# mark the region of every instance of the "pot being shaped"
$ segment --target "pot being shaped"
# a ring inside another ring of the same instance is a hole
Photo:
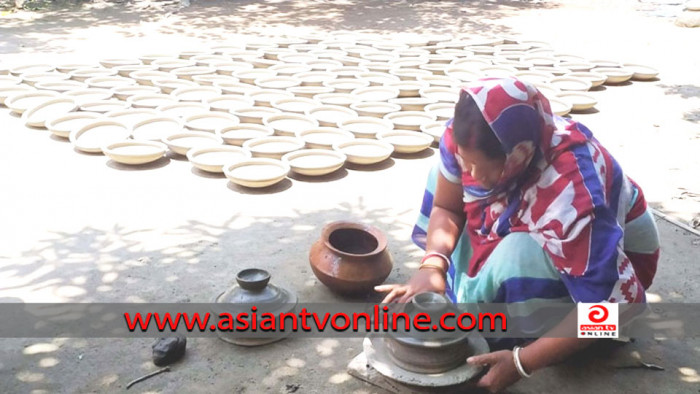
[[[378,228],[360,223],[344,221],[338,221],[327,224],[322,230],[321,237],[311,246],[309,259],[312,270],[318,279],[331,290],[339,294],[356,295],[372,292],[374,286],[382,283],[390,274],[393,264],[392,257],[388,250],[386,237]]]
[[[408,371],[425,374],[437,374],[447,372],[464,364],[467,357],[471,355],[467,332],[441,333],[406,331],[396,331],[389,334],[385,341],[390,359],[398,366]],[[450,301],[442,295],[434,292],[424,292],[415,295],[411,303],[407,305],[405,311],[408,321],[414,320],[417,314],[429,314],[433,322],[446,312],[461,313]]]

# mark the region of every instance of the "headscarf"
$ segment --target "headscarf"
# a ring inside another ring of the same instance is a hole
[[[643,198],[635,205],[633,197],[640,192],[614,159],[598,142],[584,125],[552,114],[548,100],[532,85],[514,78],[480,80],[462,89],[473,98],[506,153],[503,175],[492,190],[483,189],[468,172],[462,172],[456,158],[457,148],[450,121],[441,141],[441,172],[449,180],[463,185],[467,229],[473,252],[467,275],[472,277],[476,275],[500,240],[512,232],[527,232],[536,240],[551,259],[575,302],[640,302],[644,300],[644,288],[623,248],[625,218],[633,209],[636,216],[647,209]]]

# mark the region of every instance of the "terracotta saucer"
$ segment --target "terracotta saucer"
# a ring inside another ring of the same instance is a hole
[[[236,110],[236,109],[253,106],[255,101],[250,98],[245,96],[229,95],[222,95],[214,97],[205,100],[205,104],[209,106],[210,109],[214,111],[227,112],[231,112]]]
[[[102,148],[103,153],[111,159],[119,163],[129,165],[141,165],[153,162],[158,160],[164,156],[167,150],[167,146],[160,142],[150,141],[131,140],[112,143]]]
[[[296,87],[288,88],[286,91],[293,94],[294,96],[307,98],[311,98],[318,94],[329,93],[333,93],[334,89],[322,86],[300,86]]]
[[[252,158],[254,159],[242,160],[225,166],[224,173],[231,182],[238,185],[250,188],[262,188],[271,186],[280,182],[285,179],[290,169],[289,165],[277,159],[263,158]]]
[[[247,95],[248,93],[260,90],[260,88],[254,85],[249,84],[240,82],[222,82],[218,81],[214,82],[212,86],[219,88],[223,94],[234,95]]]
[[[296,78],[289,76],[281,76],[277,76],[267,77],[258,78],[254,80],[254,84],[259,87],[263,89],[284,89],[292,87],[301,86],[302,81]]]
[[[303,72],[292,75],[301,81],[301,86],[322,86],[325,81],[333,80],[337,78],[337,74],[326,71],[311,71],[307,72]]]
[[[437,102],[455,103],[459,100],[459,90],[447,87],[432,87],[420,89],[419,93],[421,97],[429,99],[439,101]]]
[[[600,73],[590,72],[572,72],[564,75],[566,77],[572,77],[585,79],[592,83],[592,87],[596,87],[602,85],[606,81],[607,77],[606,75]]]
[[[591,71],[598,73],[606,75],[606,79],[605,84],[617,84],[625,82],[631,79],[634,75],[634,71],[623,68],[615,67],[596,67]]]
[[[212,75],[216,73],[216,68],[206,66],[196,65],[194,66],[177,68],[169,72],[181,79],[189,80],[193,80],[193,76],[204,75]]]
[[[454,117],[455,109],[455,103],[436,103],[434,104],[430,104],[424,107],[425,112],[436,115],[438,121],[446,121]]]
[[[90,88],[100,88],[109,89],[122,86],[135,85],[137,84],[135,80],[129,78],[117,76],[110,76],[108,77],[95,77],[89,78],[84,81]]]
[[[74,70],[69,73],[71,79],[81,82],[86,82],[89,78],[101,77],[116,76],[118,73],[118,71],[113,69],[97,68],[86,68],[82,69],[78,69]]]
[[[332,80],[324,81],[322,86],[333,88],[335,92],[340,93],[349,93],[356,89],[364,88],[370,86],[370,82],[368,80],[351,78],[339,78]]]

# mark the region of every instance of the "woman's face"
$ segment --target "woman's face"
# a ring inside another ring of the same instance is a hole
[[[478,150],[466,147],[458,146],[457,151],[457,159],[463,172],[467,172],[471,174],[472,178],[478,182],[483,187],[487,189],[491,189],[496,186],[497,182],[499,181],[504,169],[505,159],[499,158],[494,159],[487,156],[482,152]]]

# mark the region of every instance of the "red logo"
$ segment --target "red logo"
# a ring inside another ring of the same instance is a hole
[[[589,308],[589,310],[593,310],[587,315],[589,320],[594,323],[601,323],[607,320],[609,315],[608,309],[602,305],[594,305]]]

